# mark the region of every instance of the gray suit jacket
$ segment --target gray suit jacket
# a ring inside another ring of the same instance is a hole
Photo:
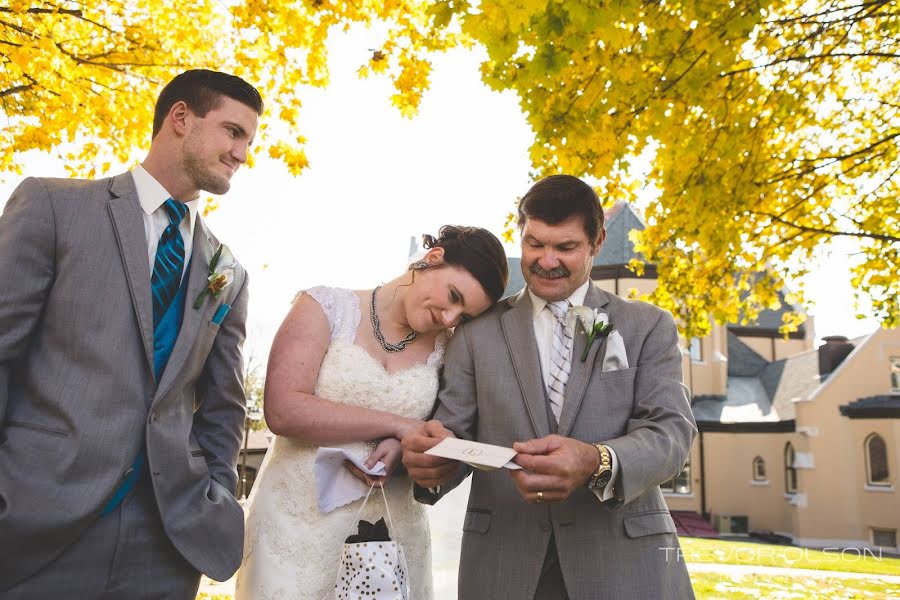
[[[591,443],[602,442],[616,450],[620,474],[615,483],[616,500],[602,504],[590,490],[580,488],[564,503],[529,505],[522,499],[505,469],[474,472],[465,520],[459,578],[459,599],[533,599],[551,534],[555,541],[567,590],[573,600],[610,598],[681,599],[693,597],[685,564],[665,549],[678,547],[674,524],[658,486],[678,473],[686,461],[696,431],[685,386],[681,383],[681,360],[675,324],[670,314],[646,303],[624,301],[591,285],[584,304],[604,311],[624,339],[629,369],[600,372],[607,340],[593,344],[584,363],[580,359],[587,337],[578,325],[571,370],[557,433]],[[476,320],[458,327],[447,349],[436,417],[458,436],[508,447],[514,442],[548,435],[552,431],[533,327],[530,296],[525,291],[502,302]],[[422,502],[433,502],[439,498],[419,488],[416,494]],[[445,494],[453,485],[441,488]]]
[[[146,439],[147,464],[164,527],[173,544],[194,567],[216,579],[225,580],[240,566],[243,538],[242,510],[233,496],[237,478],[235,469],[244,423],[241,346],[245,336],[247,277],[238,265],[233,283],[195,310],[192,303],[206,284],[209,260],[219,243],[197,217],[182,327],[158,386],[154,380],[150,272],[142,214],[131,174],[96,181],[27,179],[12,194],[0,220],[0,415],[0,583],[2,591],[47,565],[100,514]],[[217,308],[226,302],[233,307],[220,326],[210,322]]]

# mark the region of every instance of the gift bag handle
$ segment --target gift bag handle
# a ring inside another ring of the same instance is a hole
[[[374,488],[377,484],[373,483],[370,487],[363,502],[360,507],[347,532],[343,537],[346,539],[357,525],[360,516],[367,503],[368,500]],[[392,531],[395,536],[396,532],[384,490],[383,485],[379,485],[384,501],[391,533]]]
[[[349,529],[343,537],[345,541],[359,521],[359,518],[376,484],[372,484],[367,493],[364,500],[351,524]],[[379,486],[383,497],[390,527],[390,532],[395,536],[397,535],[384,490],[383,485]],[[342,548],[342,557],[338,564],[338,570],[336,576],[336,580],[340,577],[343,560],[343,554],[346,550]]]

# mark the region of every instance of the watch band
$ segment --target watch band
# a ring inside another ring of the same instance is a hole
[[[608,485],[612,470],[612,461],[609,449],[602,443],[593,444],[598,451],[600,458],[600,463],[597,469],[589,479],[587,487],[593,490],[601,490]]]

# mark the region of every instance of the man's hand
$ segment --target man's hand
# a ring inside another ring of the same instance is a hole
[[[424,488],[431,488],[448,483],[458,472],[461,464],[457,461],[425,454],[423,453],[430,449],[447,437],[455,437],[453,433],[447,429],[438,420],[433,420],[426,423],[416,431],[409,433],[403,437],[402,442],[403,454],[402,461],[410,477],[420,486]]]
[[[362,481],[368,486],[376,485],[382,486],[400,463],[401,454],[402,452],[399,440],[395,438],[386,438],[380,442],[369,456],[365,462],[365,466],[371,469],[376,463],[380,461],[385,465],[386,476],[375,476],[364,473],[351,462],[345,460],[343,464],[353,475]]]
[[[513,449],[518,453],[514,461],[525,469],[509,471],[521,496],[529,503],[550,502],[560,502],[566,500],[578,487],[583,487],[599,465],[599,454],[595,446],[574,439],[555,435],[550,435],[543,438],[514,443]]]

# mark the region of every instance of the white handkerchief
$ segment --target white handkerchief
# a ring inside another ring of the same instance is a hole
[[[343,460],[349,460],[366,474],[378,476],[386,475],[385,465],[379,461],[370,469],[364,466],[365,459],[361,459],[344,449],[327,447],[320,447],[317,453],[314,466],[318,502],[318,506],[321,513],[327,513],[339,507],[365,496],[368,491],[369,487],[350,473],[343,465]]]
[[[615,330],[609,334],[606,345],[605,353],[601,369],[602,372],[614,371],[629,368],[626,351],[623,339],[619,332]]]

